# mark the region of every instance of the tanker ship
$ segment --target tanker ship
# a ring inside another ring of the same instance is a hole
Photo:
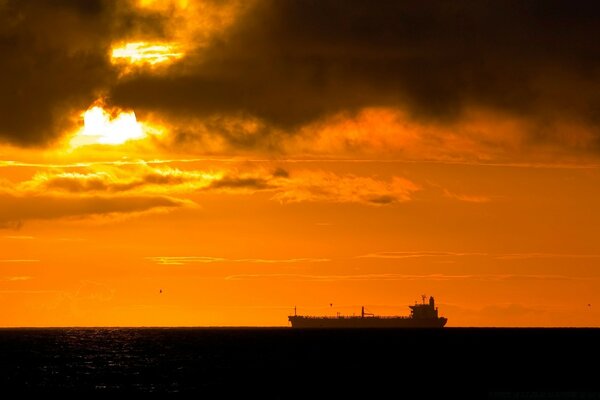
[[[296,314],[296,308],[294,315],[288,317],[290,323],[293,328],[440,328],[444,327],[447,322],[447,318],[443,317],[439,317],[437,308],[433,297],[429,297],[429,301],[426,303],[426,296],[422,295],[422,304],[416,304],[409,306],[411,312],[409,316],[377,316],[371,313],[366,313],[363,305],[360,316],[345,316],[339,315],[335,317],[319,316],[304,316]]]

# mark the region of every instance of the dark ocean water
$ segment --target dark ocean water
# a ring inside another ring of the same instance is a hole
[[[395,330],[295,330],[288,328],[116,328],[82,329],[0,329],[0,383],[5,391],[36,392],[175,392],[237,394],[281,398],[310,396],[316,398],[339,394],[372,395],[375,399],[392,392],[394,399],[409,393],[465,394],[494,398],[600,398],[600,329],[470,329],[462,328]]]

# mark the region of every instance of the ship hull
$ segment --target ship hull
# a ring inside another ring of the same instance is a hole
[[[392,317],[385,318],[373,317],[316,317],[294,316],[287,317],[291,323],[292,328],[441,328],[445,326],[447,319],[442,317],[440,318],[412,318],[400,317],[396,318]]]

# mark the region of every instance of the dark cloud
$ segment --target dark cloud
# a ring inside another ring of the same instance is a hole
[[[105,86],[110,77],[107,54],[107,43],[101,32],[106,31],[100,2],[34,1],[30,2],[8,1],[0,11],[0,52],[2,56],[0,63],[0,84],[2,91],[0,98],[0,138],[21,144],[39,144],[57,135],[57,131],[68,125],[65,111],[72,107],[86,108],[95,98],[95,92]]]
[[[173,121],[201,120],[206,130],[216,131],[235,148],[276,147],[276,140],[269,139],[274,131],[289,131],[329,114],[372,106],[401,107],[414,118],[439,121],[458,121],[466,107],[486,107],[526,118],[535,124],[531,139],[545,139],[557,118],[581,123],[597,136],[600,119],[600,56],[596,46],[600,31],[600,3],[589,1],[528,0],[486,1],[408,1],[316,0],[294,1],[260,0],[241,14],[225,33],[212,37],[210,44],[190,53],[164,74],[142,69],[117,80],[118,69],[109,64],[110,44],[123,38],[168,38],[172,15],[139,11],[127,1],[105,0],[39,0],[25,1],[9,0],[0,3],[0,88],[0,139],[24,145],[45,143],[60,134],[69,124],[69,111],[86,109],[99,94],[108,93],[110,102],[134,109],[142,117],[144,111],[170,115]],[[230,116],[238,119],[259,118],[265,125],[249,132],[232,124]],[[194,134],[194,128],[179,127],[183,139]]]
[[[198,181],[198,178],[192,175],[181,173],[166,172],[153,172],[141,174],[140,176],[129,179],[119,179],[106,174],[68,174],[46,175],[38,182],[39,188],[46,190],[57,190],[75,193],[104,192],[111,192],[115,193],[129,191],[151,185],[161,186],[178,185],[184,184],[190,182]]]
[[[382,196],[377,196],[369,198],[368,201],[375,204],[379,205],[383,205],[390,204],[397,202],[399,200],[395,197],[390,195],[380,195]]]
[[[112,100],[136,109],[166,112],[174,116],[206,118],[216,115],[248,115],[260,118],[270,126],[289,130],[328,114],[343,110],[350,111],[367,106],[398,106],[407,109],[414,118],[441,121],[459,120],[466,107],[481,106],[528,118],[544,127],[557,116],[579,120],[596,129],[600,118],[600,54],[597,50],[597,39],[600,35],[600,2],[533,1],[381,1],[377,2],[328,0],[286,1],[265,0],[248,10],[225,35],[215,39],[211,46],[187,57],[167,75],[139,74],[122,81],[112,89]]]
[[[55,176],[47,178],[44,182],[43,187],[45,189],[56,189],[78,193],[96,191],[108,191],[111,186],[105,176],[96,175],[90,176],[63,175],[61,176]]]
[[[95,196],[74,198],[42,195],[35,195],[19,196],[0,192],[0,228],[19,228],[24,221],[36,219],[52,219],[72,217],[81,218],[97,215],[124,214],[147,211],[158,208],[174,208],[183,206],[185,202],[163,196],[135,196],[107,197]]]
[[[161,35],[161,18],[148,14],[136,14],[127,1],[89,0],[33,0],[29,1],[9,0],[0,2],[0,123],[0,140],[23,145],[37,145],[44,144],[62,134],[79,121],[73,120],[73,113],[84,110],[108,88],[117,76],[117,71],[111,66],[109,58],[111,41],[135,32]]]
[[[288,171],[287,170],[280,167],[278,169],[277,167],[273,173],[273,177],[284,178],[289,178],[290,175]]]
[[[75,193],[118,193],[132,191],[154,186],[174,187],[189,184],[187,189],[194,188],[204,190],[258,190],[273,189],[277,187],[270,183],[271,176],[248,176],[240,175],[236,172],[220,177],[203,177],[198,175],[198,171],[176,171],[164,170],[139,173],[130,170],[128,177],[118,177],[103,173],[77,174],[70,173],[44,174],[38,176],[33,180],[25,183],[24,187],[35,193],[45,193],[52,191]],[[281,177],[284,170],[277,170],[273,177]]]
[[[213,181],[206,189],[240,189],[263,190],[275,188],[266,179],[255,177],[244,177],[230,176],[226,176],[218,180]]]

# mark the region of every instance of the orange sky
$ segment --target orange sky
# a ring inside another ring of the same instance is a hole
[[[327,106],[317,114],[307,112],[311,105],[328,101],[329,91],[321,100],[289,86],[281,89],[305,99],[307,115],[300,123],[284,121],[270,95],[253,94],[264,106],[196,112],[191,102],[180,105],[181,113],[132,97],[128,85],[155,85],[154,78],[175,84],[176,80],[209,68],[215,49],[239,39],[235,26],[250,26],[255,2],[242,2],[131,1],[129,13],[155,13],[165,18],[163,30],[134,28],[92,48],[95,39],[81,43],[64,34],[75,51],[99,51],[113,80],[102,90],[93,89],[81,104],[51,108],[62,113],[49,134],[19,134],[23,121],[0,129],[0,270],[0,326],[286,326],[295,305],[301,314],[326,315],[359,313],[361,305],[378,315],[406,315],[410,304],[424,294],[433,295],[449,326],[600,326],[600,212],[600,156],[597,151],[597,127],[573,109],[553,113],[563,100],[537,100],[531,111],[507,109],[473,96],[463,103],[458,117],[422,117],[402,95],[397,102],[374,101],[377,84],[366,80],[361,89],[370,100],[363,104]],[[563,95],[569,90],[541,74],[531,86]],[[84,29],[70,18],[66,30]],[[44,14],[26,10],[34,22]]]

